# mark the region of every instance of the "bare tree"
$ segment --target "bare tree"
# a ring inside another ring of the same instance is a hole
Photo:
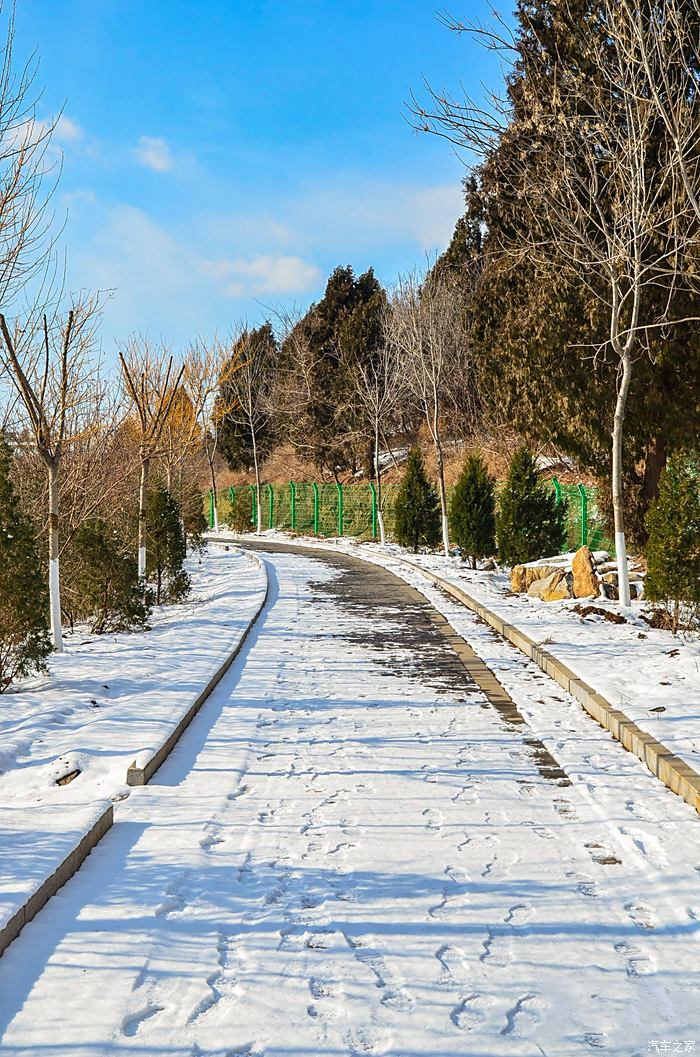
[[[365,425],[372,448],[372,460],[377,496],[377,516],[381,545],[386,542],[383,512],[381,442],[397,430],[397,414],[406,396],[406,376],[403,360],[403,350],[399,343],[391,340],[393,313],[387,308],[384,314],[384,328],[385,339],[374,351],[369,360],[362,362],[357,360],[347,363],[346,368],[352,384],[353,395],[360,412],[359,418]]]
[[[66,451],[97,429],[97,415],[101,394],[96,368],[91,358],[100,308],[97,296],[74,299],[66,316],[32,316],[10,327],[4,315],[0,313],[0,333],[2,337],[1,363],[10,378],[18,397],[31,441],[46,471],[48,487],[48,535],[51,632],[55,649],[62,650],[60,587],[60,503],[59,498],[62,461]]]
[[[243,350],[233,350],[215,338],[211,343],[199,340],[191,344],[186,353],[183,387],[188,398],[195,427],[194,439],[203,447],[209,471],[213,500],[214,530],[218,532],[219,526],[217,493],[216,462],[220,424],[224,417],[233,411],[237,403],[237,395],[228,383],[242,363]]]
[[[464,323],[464,307],[458,289],[450,277],[440,273],[427,277],[422,283],[416,275],[401,278],[391,299],[386,339],[395,349],[394,355],[402,366],[411,398],[424,417],[434,448],[437,467],[444,554],[449,557],[449,536],[447,498],[444,470],[444,452],[443,421],[446,411],[454,407],[454,396],[467,386],[467,338]]]
[[[251,445],[256,485],[256,533],[262,532],[262,514],[260,468],[260,437],[274,415],[275,374],[277,363],[277,348],[272,337],[271,328],[263,327],[254,332],[245,328],[232,339],[227,349],[226,361],[228,365],[225,384],[222,388],[222,396],[228,407],[226,417],[230,423],[248,434]]]
[[[621,604],[630,603],[625,536],[623,494],[623,443],[625,414],[635,358],[645,353],[652,330],[673,323],[673,297],[684,280],[685,263],[698,234],[687,203],[680,200],[668,140],[657,135],[658,119],[641,64],[632,59],[621,37],[595,32],[586,35],[586,61],[598,71],[595,79],[588,79],[569,63],[558,61],[548,107],[533,99],[531,112],[519,124],[517,149],[510,152],[508,168],[498,170],[504,188],[518,208],[511,217],[510,235],[502,240],[501,251],[517,258],[527,253],[553,281],[564,271],[585,285],[607,314],[608,340],[618,364],[612,432],[612,492]],[[488,160],[504,135],[512,116],[503,100],[495,98],[490,109],[434,94],[432,111],[419,107],[415,112],[422,127],[477,151]],[[506,36],[477,31],[487,45],[505,53],[512,44]],[[564,3],[561,10],[567,13],[575,33],[578,22]],[[592,345],[585,350],[589,356],[603,350]],[[664,307],[658,309],[660,289]]]
[[[178,393],[184,370],[184,364],[177,369],[172,355],[162,345],[157,347],[144,335],[135,335],[119,352],[124,389],[135,413],[138,439],[140,470],[138,528],[138,575],[144,578],[146,574],[147,521],[147,500],[149,475],[152,461],[159,451],[162,435]]]

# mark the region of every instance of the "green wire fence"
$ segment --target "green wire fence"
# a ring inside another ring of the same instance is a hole
[[[351,484],[290,482],[283,484],[266,484],[261,486],[262,528],[283,530],[326,537],[346,536],[362,540],[370,540],[379,538],[377,494],[374,483]],[[613,550],[612,542],[605,535],[598,508],[596,488],[579,484],[563,484],[553,477],[550,482],[559,503],[566,503],[567,547],[572,550],[586,544],[594,550]],[[219,490],[216,494],[219,523],[239,531],[246,531],[256,526],[256,490],[254,485],[242,485]],[[382,505],[385,530],[388,538],[393,538],[395,501],[399,484],[387,484],[382,487]],[[207,495],[209,527],[214,528],[214,495],[211,489]]]

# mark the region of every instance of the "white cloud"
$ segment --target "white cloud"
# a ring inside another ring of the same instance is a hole
[[[84,131],[80,125],[65,114],[61,114],[56,122],[53,135],[56,140],[62,143],[72,142],[73,143],[82,140],[84,136]]]
[[[164,139],[157,137],[141,136],[134,153],[139,164],[156,172],[169,172],[173,166],[173,158],[169,147]]]
[[[282,295],[303,293],[314,287],[321,278],[320,269],[297,256],[283,256],[261,255],[250,260],[214,261],[202,261],[201,266],[204,273],[223,283],[224,292],[229,297],[234,298],[262,294]]]

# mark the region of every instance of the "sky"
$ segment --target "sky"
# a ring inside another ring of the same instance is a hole
[[[497,61],[467,37],[452,34],[438,21],[433,3],[416,0],[101,0],[18,0],[16,56],[38,55],[39,117],[46,121],[61,113],[53,143],[62,153],[62,174],[53,202],[66,254],[68,288],[110,291],[102,328],[103,344],[113,344],[137,330],[180,348],[194,337],[223,333],[239,319],[254,324],[270,316],[273,306],[306,305],[321,297],[328,274],[339,264],[351,264],[358,273],[371,266],[385,284],[445,247],[462,207],[461,183],[466,165],[443,139],[415,133],[405,117],[411,90],[425,94],[423,83],[478,95],[501,80]],[[488,20],[489,6],[479,0],[464,0],[453,16]]]

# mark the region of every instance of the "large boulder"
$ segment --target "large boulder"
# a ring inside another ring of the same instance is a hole
[[[565,571],[560,569],[553,571],[548,575],[531,583],[527,592],[529,596],[547,602],[560,600],[571,597],[571,590],[569,580]]]
[[[590,549],[586,546],[582,546],[576,552],[572,561],[573,589],[573,594],[575,598],[597,597],[599,593],[599,583],[596,571],[596,562]]]
[[[532,564],[514,566],[511,572],[511,590],[518,593],[529,591],[529,587],[534,583],[555,573],[563,573],[565,570],[561,565],[557,566],[553,565],[532,563]]]

